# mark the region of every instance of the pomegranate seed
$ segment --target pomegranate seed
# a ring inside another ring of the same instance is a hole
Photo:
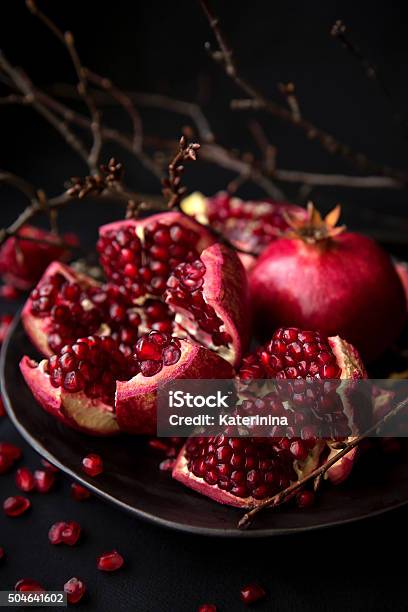
[[[5,557],[5,552],[3,547],[0,547],[0,561],[4,559]]]
[[[173,468],[176,462],[175,459],[170,458],[163,460],[159,465],[160,472],[161,471],[172,471]]]
[[[31,471],[26,467],[22,467],[17,470],[15,479],[16,485],[19,489],[25,492],[31,492],[35,487],[35,480],[33,475]]]
[[[14,316],[5,314],[5,315],[0,316],[0,345],[4,341],[8,331],[13,319],[13,317]]]
[[[5,473],[12,467],[13,463],[13,462],[8,456],[1,453],[0,454],[0,474],[4,474]]]
[[[54,485],[55,481],[55,477],[54,473],[49,470],[35,470],[34,475],[36,490],[41,493],[48,493]]]
[[[0,454],[6,455],[9,458],[13,461],[15,461],[21,458],[22,453],[21,449],[14,445],[10,443],[6,442],[0,442]]]
[[[46,590],[36,581],[28,578],[24,578],[19,580],[15,585],[14,590],[18,592],[46,592]]]
[[[255,583],[251,583],[241,589],[240,593],[241,599],[245,604],[249,605],[258,601],[264,598],[266,594],[265,590],[259,585]]]
[[[48,538],[50,542],[55,545],[62,543],[66,544],[70,546],[74,546],[78,541],[80,537],[81,533],[81,528],[79,524],[73,520],[69,522],[58,522],[53,524],[50,529],[48,533]]]
[[[150,448],[167,453],[169,450],[169,446],[165,443],[157,438],[153,438],[149,440],[148,445],[149,443]]]
[[[215,605],[211,604],[203,604],[198,608],[198,612],[217,612],[217,609]]]
[[[75,604],[79,602],[82,598],[85,593],[86,589],[85,585],[79,578],[73,577],[64,584],[64,591],[67,595],[67,601],[71,604]]]
[[[5,410],[3,401],[1,397],[0,398],[0,417],[2,417],[6,416],[6,412]]]
[[[71,497],[77,501],[82,501],[87,499],[91,497],[91,494],[89,490],[81,485],[77,483],[72,483],[71,486]]]
[[[297,504],[299,508],[305,508],[310,507],[314,504],[315,500],[315,494],[311,491],[302,491],[297,495],[296,500]]]
[[[46,460],[45,459],[41,459],[41,462],[44,467],[49,471],[56,473],[59,472],[59,469],[55,466]]]
[[[1,297],[7,300],[16,300],[20,297],[20,293],[16,288],[11,285],[9,285],[5,284],[0,287],[0,297]]]
[[[119,569],[123,566],[124,562],[123,558],[116,550],[112,550],[112,551],[104,553],[97,558],[97,568],[102,571],[109,571],[107,572],[115,571]]]
[[[100,456],[96,454],[90,454],[83,458],[82,462],[83,470],[88,475],[93,477],[99,475],[103,472],[103,462]]]
[[[3,509],[6,515],[12,517],[16,517],[21,515],[27,511],[30,508],[31,504],[30,500],[22,496],[10,496],[4,501],[3,505]]]

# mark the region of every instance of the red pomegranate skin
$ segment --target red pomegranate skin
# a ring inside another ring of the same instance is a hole
[[[279,326],[298,326],[304,329],[318,330],[329,336],[338,334],[356,347],[366,361],[374,360],[398,337],[406,320],[406,300],[402,285],[388,254],[370,238],[354,233],[343,233],[335,238],[310,245],[300,239],[282,238],[272,243],[260,257],[250,276],[250,288],[255,321],[258,325],[259,336],[267,336]]]

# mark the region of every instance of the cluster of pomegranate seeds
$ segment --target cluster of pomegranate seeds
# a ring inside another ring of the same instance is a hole
[[[81,527],[77,522],[73,521],[67,522],[58,522],[52,525],[50,529],[48,534],[48,538],[51,544],[57,545],[62,543],[66,544],[70,546],[74,546],[78,541],[80,537],[81,533]]]
[[[64,591],[67,595],[67,599],[68,603],[72,604],[76,604],[81,600],[85,593],[86,589],[85,585],[79,578],[73,577],[67,581],[64,585]]]
[[[71,486],[71,497],[77,501],[83,501],[90,498],[91,494],[89,490],[83,486],[77,483],[72,483]]]
[[[121,568],[124,564],[124,560],[121,554],[115,550],[111,550],[113,551],[106,552],[97,557],[97,568],[102,571],[112,572],[117,570]]]
[[[290,450],[280,444],[280,440],[245,437],[231,437],[221,434],[216,436],[190,438],[186,444],[185,451],[188,470],[198,478],[204,479],[207,484],[215,486],[236,496],[242,498],[252,497],[256,499],[263,499],[274,494],[287,486],[298,477],[293,468],[293,456]]]
[[[30,508],[31,504],[30,500],[22,496],[17,495],[9,497],[3,502],[3,509],[6,515],[10,517],[18,517],[24,513]]]
[[[100,475],[103,471],[103,462],[101,457],[97,454],[91,453],[83,458],[82,463],[82,468],[85,473],[90,476],[94,477]]]
[[[17,470],[15,478],[16,485],[21,491],[26,492],[30,492],[35,488],[36,484],[34,477],[31,471],[26,467],[22,467]]]
[[[105,403],[113,407],[116,384],[116,380],[121,380],[129,378],[136,372],[137,364],[133,364],[132,360],[127,359],[120,350],[116,341],[110,336],[92,336],[78,340],[72,344],[65,345],[58,354],[53,355],[47,362],[46,371],[49,375],[51,384],[56,388],[61,387],[67,392],[74,393],[82,391],[90,398],[99,398]]]
[[[46,589],[40,584],[36,581],[32,579],[27,578],[23,578],[18,581],[14,586],[14,590],[18,592],[46,592]]]
[[[296,328],[279,328],[273,335],[271,341],[251,355],[244,358],[240,373],[241,379],[261,378],[266,377],[281,379],[336,379],[340,377],[342,371],[337,364],[336,359],[326,337],[316,331],[303,331]]]
[[[160,372],[163,367],[173,365],[179,361],[181,355],[180,342],[177,338],[172,338],[170,335],[155,331],[151,331],[140,338],[137,343],[135,349],[135,357],[139,364],[140,370],[143,376],[150,377]]]
[[[242,588],[240,592],[240,596],[242,601],[247,605],[252,604],[262,599],[266,596],[266,592],[263,587],[256,583],[251,583]]]
[[[186,261],[190,262],[197,259],[196,245],[200,236],[192,230],[183,227],[177,223],[169,225],[157,221],[145,227],[143,244],[137,235],[134,226],[129,226],[117,231],[106,232],[98,241],[97,248],[102,266],[107,277],[110,281],[125,288],[130,298],[135,300],[147,294],[158,296],[162,296],[166,288],[167,279],[171,270],[181,263]]]
[[[81,336],[97,332],[105,318],[103,310],[96,305],[90,299],[89,291],[75,282],[69,282],[60,272],[46,278],[45,280],[31,292],[31,313],[38,318],[50,317],[52,322],[50,333],[48,337],[48,343],[51,350],[56,354],[68,342],[72,341]]]
[[[201,331],[210,336],[215,346],[228,345],[232,340],[229,334],[220,330],[223,324],[223,322],[216,313],[213,307],[206,303],[204,299],[202,290],[206,268],[204,263],[198,259],[190,263],[183,263],[177,266],[168,280],[166,299],[167,303],[178,309],[189,312],[198,325]]]

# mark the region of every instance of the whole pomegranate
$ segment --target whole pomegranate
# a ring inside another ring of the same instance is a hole
[[[303,220],[306,216],[305,209],[292,204],[268,200],[256,201],[245,201],[226,192],[220,192],[213,196],[207,198],[197,191],[184,199],[182,203],[183,211],[194,217],[202,223],[209,224],[223,234],[237,247],[258,255],[288,227],[285,213],[290,212],[298,218]],[[256,262],[255,256],[243,253],[238,254],[246,270],[250,270]]]
[[[406,320],[406,300],[401,281],[387,253],[371,239],[360,234],[347,232],[344,227],[336,227],[341,207],[336,208],[323,219],[310,202],[306,221],[292,218],[291,227],[286,236],[273,241],[260,257],[250,274],[250,288],[255,320],[258,324],[258,333],[263,337],[281,325],[293,325],[322,332],[328,335],[338,334],[353,344],[367,361],[375,359],[398,337]]]
[[[337,452],[331,439],[324,439],[312,435],[304,428],[301,438],[277,437],[239,437],[226,433],[208,437],[201,436],[189,438],[180,452],[173,470],[173,478],[193,489],[221,503],[241,507],[250,507],[273,495],[309,473],[320,464]],[[328,338],[317,332],[300,330],[295,328],[279,328],[267,344],[244,358],[239,375],[242,380],[265,378],[296,380],[302,379],[333,380],[354,380],[366,377],[365,369],[356,349],[337,336]],[[357,452],[355,447],[327,471],[327,479],[336,484],[347,478],[352,468]],[[352,421],[355,417],[355,407],[345,405],[340,413]]]
[[[0,249],[0,275],[6,283],[23,290],[31,288],[40,278],[46,267],[54,260],[67,259],[71,252],[59,244],[59,238],[52,233],[26,224],[19,231],[17,236],[13,236],[7,239]],[[63,241],[71,246],[75,246],[79,243],[77,237],[71,233],[62,237]]]

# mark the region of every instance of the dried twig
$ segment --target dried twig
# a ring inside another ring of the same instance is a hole
[[[180,209],[181,201],[186,192],[187,188],[181,184],[181,176],[184,170],[184,166],[183,163],[189,160],[196,161],[196,153],[201,146],[197,143],[192,143],[188,144],[185,136],[181,136],[179,143],[179,147],[178,151],[168,166],[168,177],[163,179],[163,195],[167,200],[169,209],[177,208]]]
[[[295,88],[294,83],[290,82],[288,83],[279,83],[278,88],[280,92],[284,96],[291,111],[293,116],[294,121],[298,121],[301,119],[301,115],[298,100],[295,93]]]
[[[248,97],[248,99],[231,101],[231,107],[235,110],[263,110],[282,120],[294,125],[304,133],[308,139],[319,142],[324,149],[333,154],[341,156],[363,171],[393,178],[405,184],[408,184],[408,173],[401,170],[381,165],[367,158],[364,154],[355,152],[347,145],[338,140],[334,136],[319,128],[310,121],[303,118],[298,119],[294,117],[292,111],[267,98],[260,90],[247,79],[241,75],[232,50],[221,28],[220,21],[211,8],[208,0],[200,0],[201,5],[216,39],[218,46],[217,50],[213,52],[208,42],[206,46],[212,58],[223,68],[225,72]]]
[[[376,432],[383,427],[386,423],[397,415],[402,410],[408,406],[408,398],[405,399],[396,405],[396,406],[362,434],[344,445],[343,448],[326,462],[312,471],[307,475],[270,498],[267,498],[247,512],[239,521],[238,526],[241,529],[249,527],[252,522],[259,512],[269,507],[278,507],[293,497],[295,493],[304,487],[307,483],[323,477],[327,470],[354,448],[358,446],[362,441]]]

